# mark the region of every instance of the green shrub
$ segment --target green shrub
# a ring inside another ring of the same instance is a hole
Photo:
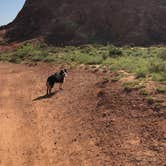
[[[156,93],[166,93],[166,87],[157,87],[156,89]]]
[[[162,50],[157,54],[157,57],[163,60],[166,60],[166,49]]]
[[[162,106],[160,103],[154,103],[152,108],[153,110],[153,111],[157,112],[161,110]]]
[[[152,73],[151,76],[152,74],[152,79],[153,81],[166,82],[166,73]]]
[[[75,58],[75,59],[78,63],[91,65],[100,64],[102,63],[103,59],[101,56],[96,56],[84,55],[80,55]]]
[[[119,56],[122,56],[122,52],[120,48],[113,46],[115,45],[110,45],[108,48],[109,53],[108,54],[109,57],[111,57],[115,58]]]
[[[155,102],[154,98],[150,96],[147,97],[147,102],[149,105],[153,105]]]
[[[113,77],[111,80],[111,82],[115,82],[119,81],[120,77]]]
[[[156,73],[162,72],[166,72],[166,62],[165,62],[158,60],[154,59],[151,63],[150,61],[149,67],[149,71],[153,73],[153,72]]]
[[[104,54],[102,56],[104,61],[105,60],[108,58],[108,55]]]
[[[10,61],[8,62],[19,64],[21,63],[21,59],[18,57],[14,57],[14,56],[8,60]]]
[[[145,89],[141,89],[140,91],[140,95],[147,96],[149,95],[149,92]]]
[[[124,91],[129,92],[131,92],[133,90],[137,90],[145,87],[146,86],[142,85],[137,81],[132,81],[134,82],[127,82],[123,83]]]
[[[17,56],[21,58],[23,58],[30,55],[33,51],[34,49],[33,45],[29,43],[26,44],[17,49],[16,53],[15,51],[15,56]]]
[[[7,62],[12,58],[10,57],[11,55],[7,53],[3,53],[1,54],[0,55],[0,61]]]
[[[27,44],[26,44],[17,49],[13,54],[14,54],[12,58],[12,62],[16,60],[13,59],[17,59],[16,62],[19,58],[20,60],[21,61],[28,60],[37,61],[41,61],[46,57],[48,56],[48,52],[47,50],[43,50],[40,46],[41,45],[37,46],[33,46],[33,45],[29,43]]]
[[[148,73],[144,70],[138,70],[136,73],[136,77],[137,79],[141,78],[145,78],[147,74]]]

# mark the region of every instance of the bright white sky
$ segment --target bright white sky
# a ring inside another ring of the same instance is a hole
[[[5,25],[11,22],[16,17],[18,13],[22,8],[25,2],[25,0],[0,0],[0,26],[3,25]]]

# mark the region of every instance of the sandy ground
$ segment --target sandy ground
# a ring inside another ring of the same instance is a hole
[[[45,64],[30,67],[25,65],[5,64],[0,62],[0,156],[0,166],[138,166],[166,166],[166,109],[159,112],[154,112],[147,104],[146,100],[136,92],[126,94],[118,83],[113,83],[105,81],[105,77],[110,78],[112,74],[104,74],[101,72],[92,72],[88,70],[80,69],[75,69],[69,70],[69,75],[66,80],[63,91],[58,91],[58,86],[55,86],[52,96],[46,97],[45,81],[48,76],[58,69],[57,67]]]

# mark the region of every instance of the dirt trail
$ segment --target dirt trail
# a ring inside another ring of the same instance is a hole
[[[0,63],[0,119],[1,123],[0,128],[0,166],[111,166],[133,166],[137,165],[146,166],[166,166],[166,111],[162,110],[159,112],[153,112],[147,104],[145,100],[135,92],[128,94],[124,93],[118,83],[111,83],[104,80],[105,77],[110,77],[110,74],[105,74],[98,72],[92,72],[88,70],[79,69],[69,70],[69,76],[66,81],[64,86],[65,90],[61,91],[56,91],[53,95],[48,98],[45,97],[45,79],[58,68],[46,64],[30,67],[24,65],[4,64]]]

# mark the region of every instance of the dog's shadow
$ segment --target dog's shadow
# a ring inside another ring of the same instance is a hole
[[[38,97],[32,100],[32,101],[36,101],[50,98],[52,97],[60,91],[54,91],[56,92],[52,92],[51,94],[46,94]]]

